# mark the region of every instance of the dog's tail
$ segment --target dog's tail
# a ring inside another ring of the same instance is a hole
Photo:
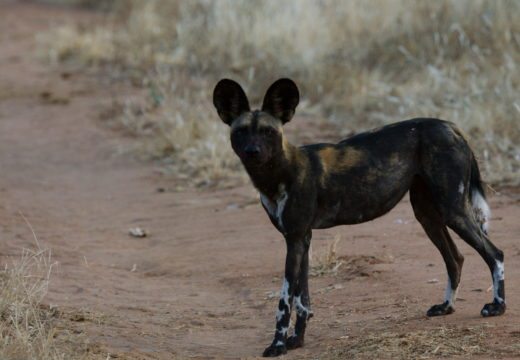
[[[486,200],[486,193],[484,187],[484,183],[482,180],[477,161],[473,153],[472,154],[472,158],[470,178],[470,189],[469,193],[476,220],[479,224],[482,231],[487,235],[489,227],[489,221],[491,214],[489,206]]]

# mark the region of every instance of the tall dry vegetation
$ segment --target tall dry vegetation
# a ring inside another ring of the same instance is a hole
[[[72,337],[69,331],[63,329],[63,320],[57,308],[44,304],[44,299],[47,294],[52,270],[56,263],[51,261],[51,251],[42,247],[32,227],[23,214],[20,213],[32,233],[36,245],[36,249],[22,249],[21,256],[13,259],[10,263],[6,263],[4,269],[0,270],[0,360],[43,360],[90,359],[88,344],[79,336]]]
[[[48,308],[42,307],[41,302],[47,291],[52,265],[50,261],[50,252],[46,250],[40,250],[34,251],[24,250],[22,256],[0,272],[0,358],[8,360],[22,359],[35,360],[51,360],[64,359],[66,355],[59,352],[55,345],[53,321],[54,323],[54,312]]]
[[[146,104],[125,104],[119,123],[133,133],[145,135],[148,153],[172,159],[180,173],[210,182],[227,177],[239,167],[227,143],[227,129],[217,118],[211,104],[211,92],[216,80],[230,76],[243,84],[253,103],[258,103],[269,83],[281,76],[294,78],[301,88],[304,101],[298,111],[313,109],[346,133],[417,116],[439,117],[453,121],[466,131],[481,163],[487,181],[520,184],[520,71],[520,1],[449,0],[425,2],[403,0],[371,1],[312,0],[284,1],[206,1],[128,0],[115,3],[112,20],[105,25],[85,29],[69,26],[57,29],[47,37],[49,56],[55,60],[71,59],[92,65],[108,65],[122,72],[149,90]]]

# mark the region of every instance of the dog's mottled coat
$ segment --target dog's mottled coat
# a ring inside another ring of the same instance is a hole
[[[379,217],[391,210],[409,190],[415,216],[442,255],[447,267],[448,279],[444,302],[433,306],[427,311],[428,317],[452,313],[461,273],[463,258],[448,232],[448,227],[479,252],[491,270],[494,288],[494,301],[485,305],[481,312],[483,316],[502,315],[505,309],[503,253],[490,242],[487,232],[490,213],[476,160],[464,137],[454,124],[443,120],[425,118],[403,121],[351,137],[336,144],[318,144],[296,147],[289,143],[284,136],[282,126],[292,118],[299,101],[299,93],[295,83],[288,79],[281,79],[272,84],[265,96],[261,110],[250,111],[248,100],[240,85],[231,80],[223,79],[215,87],[213,100],[219,116],[231,129],[231,144],[261,195],[261,202],[274,226],[284,235],[287,247],[285,274],[276,316],[276,329],[273,342],[264,352],[263,356],[276,356],[303,345],[307,320],[312,316],[308,286],[308,252],[313,229],[329,228],[337,225],[362,223]],[[292,306],[296,308],[295,334],[287,336]]]

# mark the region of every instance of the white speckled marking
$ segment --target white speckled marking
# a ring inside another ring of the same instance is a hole
[[[500,261],[499,262],[497,259],[495,268],[493,272],[493,280],[494,298],[498,300],[499,302],[503,303],[504,299],[500,297],[498,293],[499,287],[499,281],[505,280],[504,279],[504,263]]]
[[[464,187],[465,189],[463,182],[461,181],[458,188],[458,192],[461,194],[465,193],[464,192]]]
[[[286,203],[288,199],[288,194],[285,189],[285,184],[279,184],[278,192],[275,197],[274,202],[266,196],[260,192],[260,198],[263,205],[267,211],[270,216],[275,218],[280,228],[284,230],[283,222],[282,219],[283,213]]]
[[[271,215],[275,213],[276,211],[276,204],[272,202],[269,198],[262,193],[260,193],[260,196],[261,202],[266,209],[269,215]]]
[[[286,278],[284,278],[284,279],[281,290],[280,291],[280,300],[283,301],[286,306],[289,307],[289,284]],[[277,322],[281,321],[281,320],[285,314],[285,307],[284,310],[277,309],[276,314],[276,320]]]
[[[276,331],[284,336],[286,336],[288,332],[288,329],[290,328],[286,327],[282,327],[281,330],[276,330]]]
[[[451,281],[448,275],[448,279],[445,291],[445,301],[447,301],[449,305],[454,305],[454,303],[455,303],[458,290],[458,287],[454,290],[453,291]]]
[[[288,195],[286,191],[284,189],[281,195],[277,201],[276,217],[279,225],[280,225],[280,228],[284,229],[283,223],[282,221],[282,217],[285,206],[288,199]]]
[[[283,283],[280,293],[280,298],[283,299],[284,303],[288,306],[289,306],[289,283],[285,277]]]
[[[302,304],[301,300],[301,296],[295,296],[293,302],[293,304],[296,309],[298,316],[302,316],[309,313],[309,310]]]
[[[284,346],[284,345],[283,341],[279,340],[278,340],[275,345],[276,346]]]
[[[477,220],[480,224],[483,231],[487,234],[489,227],[489,220],[491,213],[490,209],[486,201],[482,195],[479,191],[473,190],[472,193],[472,200],[471,200],[475,213]]]
[[[286,311],[277,309],[276,314],[276,320],[277,322],[281,321],[281,318],[282,320],[284,314],[286,313],[284,312]]]

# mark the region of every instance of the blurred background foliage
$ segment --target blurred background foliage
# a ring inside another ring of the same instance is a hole
[[[55,63],[70,62],[99,69],[115,79],[123,78],[146,90],[146,100],[121,102],[119,114],[111,120],[138,137],[143,152],[153,157],[170,159],[178,175],[196,179],[202,184],[215,184],[241,173],[240,167],[229,146],[227,128],[220,123],[211,104],[211,93],[216,82],[223,77],[233,78],[242,84],[253,104],[259,104],[267,86],[279,77],[293,77],[302,91],[302,101],[297,113],[316,117],[316,121],[332,124],[342,135],[417,116],[438,117],[455,122],[466,132],[488,181],[503,184],[520,184],[520,1],[447,0],[420,2],[405,0],[346,1],[336,0],[251,1],[237,0],[146,0],[62,0],[58,2],[85,6],[105,13],[104,20],[90,26],[69,25],[58,27],[40,37],[45,58]]]

